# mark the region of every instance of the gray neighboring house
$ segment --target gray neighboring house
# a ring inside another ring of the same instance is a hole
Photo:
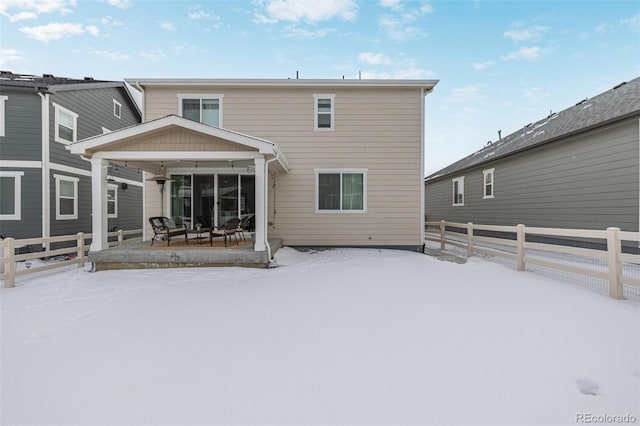
[[[445,220],[453,222],[504,225],[524,224],[528,226],[583,229],[602,229],[615,226],[627,231],[638,231],[640,219],[639,199],[640,89],[640,77],[590,98],[584,99],[573,106],[524,127],[433,174],[425,179],[426,220]]]
[[[72,142],[140,123],[141,113],[124,82],[63,78],[47,74],[40,76],[16,74],[0,70],[0,234],[18,239],[68,235],[80,232],[91,232],[91,165],[89,161],[71,153],[66,149]],[[109,166],[109,225],[111,229],[140,229],[143,225],[142,210],[143,188],[142,175],[138,170]],[[38,250],[37,246],[30,249]]]

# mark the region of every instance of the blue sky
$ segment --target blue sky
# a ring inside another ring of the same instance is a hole
[[[288,78],[336,78],[408,78],[441,80],[426,100],[426,175],[481,148],[490,140],[496,140],[499,129],[504,137],[524,125],[640,75],[640,3],[636,1],[502,1],[480,0],[435,1],[409,0],[203,0],[199,1],[113,0],[2,0],[0,7],[0,69],[27,74],[49,73],[60,76],[120,80],[133,77]]]

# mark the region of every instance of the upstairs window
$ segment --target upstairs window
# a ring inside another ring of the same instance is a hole
[[[321,170],[315,170],[316,174],[316,213],[328,212],[341,213],[366,213],[366,205],[367,169],[323,169]]]
[[[21,220],[21,178],[25,173],[21,171],[0,171],[0,220]]]
[[[120,118],[121,118],[122,105],[117,101],[114,98],[113,103],[113,113],[115,117]]]
[[[494,175],[495,169],[493,168],[491,169],[483,170],[484,188],[483,199],[495,198],[494,191]]]
[[[8,98],[7,96],[0,96],[0,137],[6,136],[5,135],[5,102]]]
[[[334,124],[335,94],[314,94],[314,105],[315,127],[315,131],[330,130],[334,130]]]
[[[200,95],[194,94],[179,94],[179,115],[185,118],[205,124],[218,127],[222,127],[222,94],[204,94]]]
[[[67,144],[77,141],[77,124],[78,114],[75,113],[53,102],[55,113],[55,141]]]
[[[453,206],[460,206],[464,205],[464,176],[452,180],[453,184]]]

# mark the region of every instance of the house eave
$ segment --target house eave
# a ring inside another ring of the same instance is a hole
[[[365,87],[371,88],[376,87],[381,88],[385,87],[398,88],[419,88],[428,89],[427,94],[440,80],[430,79],[417,80],[403,79],[201,79],[179,78],[125,78],[126,82],[133,86],[205,86],[244,87],[338,87],[352,88]]]

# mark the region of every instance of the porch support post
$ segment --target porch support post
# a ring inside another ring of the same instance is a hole
[[[107,176],[108,160],[93,157],[91,161],[92,193],[92,242],[90,247],[90,251],[95,252],[107,249],[108,245],[107,229],[108,225],[107,206]]]
[[[265,175],[266,171],[264,158],[254,159],[255,175],[255,229],[255,240],[254,251],[259,252],[266,250],[265,242],[266,236],[266,223],[267,201],[267,188],[266,184],[267,180]]]

